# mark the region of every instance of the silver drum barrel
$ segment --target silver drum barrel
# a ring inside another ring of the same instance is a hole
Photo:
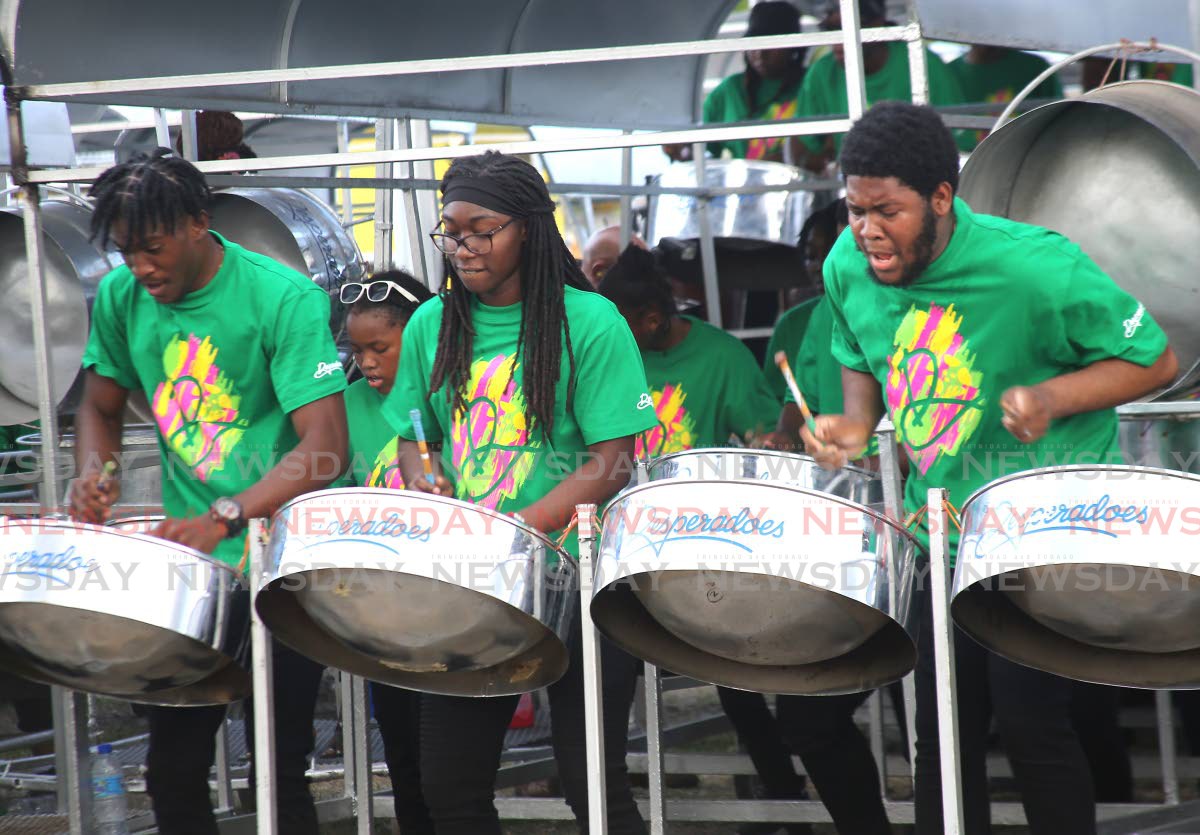
[[[159,705],[199,705],[229,703],[247,696],[250,678],[243,664],[248,649],[249,593],[238,573],[200,552],[139,533],[51,519],[6,519],[0,522],[0,665],[31,679],[96,694]]]
[[[877,474],[861,468],[850,466],[835,470],[822,469],[809,455],[762,449],[709,448],[691,450],[665,455],[648,464],[648,479],[652,481],[667,478],[712,479],[722,480],[739,479],[765,480],[828,494],[878,508],[882,506],[882,482]]]
[[[976,492],[964,506],[963,527],[953,587],[952,615],[957,624],[981,644],[1016,662],[1075,679],[1105,684],[1150,688],[1200,688],[1200,553],[1195,546],[1200,529],[1200,476],[1133,466],[1080,467],[1042,468],[1001,479]]]
[[[703,480],[668,478],[649,482],[620,494],[604,513],[592,615],[600,631],[632,654],[677,673],[739,689],[792,694],[835,694],[867,690],[901,677],[914,667],[916,656],[913,592],[914,544],[908,533],[872,508],[820,492],[764,480]]]
[[[375,680],[425,692],[470,696],[507,695],[535,690],[559,679],[567,668],[566,639],[578,592],[577,564],[543,535],[507,516],[458,500],[419,493],[371,488],[345,488],[310,493],[282,507],[274,519],[264,583],[255,600],[259,613],[278,638],[316,661]]]

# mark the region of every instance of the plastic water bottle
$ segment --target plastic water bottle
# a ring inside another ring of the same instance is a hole
[[[127,823],[127,801],[122,770],[112,757],[112,746],[106,742],[99,745],[92,763],[91,778],[93,805],[94,832],[98,835],[128,835],[129,831]]]

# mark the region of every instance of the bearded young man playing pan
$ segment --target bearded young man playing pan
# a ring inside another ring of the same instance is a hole
[[[824,263],[825,284],[834,319],[832,351],[843,367],[844,412],[818,416],[814,433],[799,425],[795,410],[783,414],[779,429],[799,438],[824,466],[839,467],[862,452],[886,409],[911,464],[904,494],[907,514],[923,508],[929,487],[946,488],[956,506],[986,483],[1013,472],[1054,464],[1119,460],[1115,406],[1144,396],[1171,382],[1178,366],[1163,331],[1139,302],[1117,286],[1074,243],[1047,229],[974,213],[958,196],[958,155],[953,137],[932,108],[886,101],[871,108],[846,136],[841,157],[850,222]],[[1088,835],[1096,831],[1092,777],[1070,719],[1072,681],[1010,662],[957,633],[955,645],[963,791],[967,834],[990,832],[985,753],[991,715],[995,716],[1033,835]],[[916,832],[923,835],[943,833],[931,617],[927,594],[924,603],[917,670]],[[921,548],[929,548],[925,525],[916,532]]]

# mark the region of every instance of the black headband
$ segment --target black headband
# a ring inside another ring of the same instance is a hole
[[[541,207],[531,210],[515,200],[511,191],[502,187],[492,179],[479,177],[459,176],[450,181],[442,190],[443,205],[458,201],[470,203],[517,218],[523,218],[538,214],[552,214],[555,210],[554,202],[548,202]]]

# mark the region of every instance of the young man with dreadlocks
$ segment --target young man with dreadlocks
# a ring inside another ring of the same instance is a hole
[[[634,337],[614,305],[593,292],[555,227],[554,204],[538,171],[519,158],[493,152],[454,161],[441,184],[443,205],[440,229],[430,236],[447,258],[448,289],[416,311],[405,329],[398,378],[383,408],[401,438],[400,461],[405,483],[420,490],[451,495],[500,512],[517,513],[530,527],[549,533],[566,529],[578,503],[604,504],[628,482],[636,435],[656,423]],[[485,835],[501,832],[493,800],[495,776],[508,723],[518,697],[468,698],[429,695],[422,698],[421,764],[423,792],[439,835]],[[605,640],[602,645],[605,749],[610,833],[641,833],[646,830],[632,797],[624,762],[637,662]],[[569,642],[570,665],[565,676],[549,688],[555,754],[565,796],[582,828],[587,826],[587,788],[580,627],[576,616]],[[424,477],[409,411],[419,409],[429,441],[444,441],[442,458],[455,483],[440,475],[432,485]],[[579,550],[574,533],[564,543],[572,554]]]
[[[993,479],[1043,465],[1119,460],[1115,407],[1150,393],[1172,381],[1178,364],[1163,332],[1139,302],[1117,286],[1080,248],[1051,230],[975,213],[957,196],[958,156],[953,136],[932,109],[896,101],[877,104],[847,133],[841,156],[850,223],[825,262],[825,284],[833,318],[832,349],[843,368],[844,413],[818,416],[815,435],[800,428],[807,447],[824,465],[840,466],[863,449],[886,408],[910,461],[904,509],[911,514],[924,506],[929,487],[947,488],[956,506]],[[1095,832],[1093,781],[1071,719],[1072,681],[1005,660],[960,633],[955,636],[956,688],[967,834],[990,832],[985,756],[991,715],[995,716],[1033,835],[1090,835]],[[943,833],[931,614],[924,594],[917,672],[916,829],[922,835]],[[922,525],[917,540],[927,550],[928,530]]]
[[[164,520],[153,534],[206,553],[239,570],[244,568],[246,520],[269,515],[292,498],[329,485],[343,470],[348,435],[342,393],[346,384],[329,328],[330,299],[308,277],[224,239],[209,229],[209,187],[198,168],[162,149],[104,171],[93,187],[93,233],[103,245],[114,245],[126,262],[101,280],[92,312],[92,328],[83,363],[86,373],[84,396],[76,421],[79,476],[71,490],[72,515],[85,522],[103,523],[119,494],[119,480],[102,487],[98,475],[120,450],[125,405],[131,391],[145,391],[155,417],[162,451]],[[150,744],[146,778],[160,832],[166,835],[216,835],[207,780],[225,707],[149,708]],[[288,835],[317,835],[317,819],[305,777],[306,758],[313,745],[312,720],[322,667],[277,644],[274,657],[280,826]]]

